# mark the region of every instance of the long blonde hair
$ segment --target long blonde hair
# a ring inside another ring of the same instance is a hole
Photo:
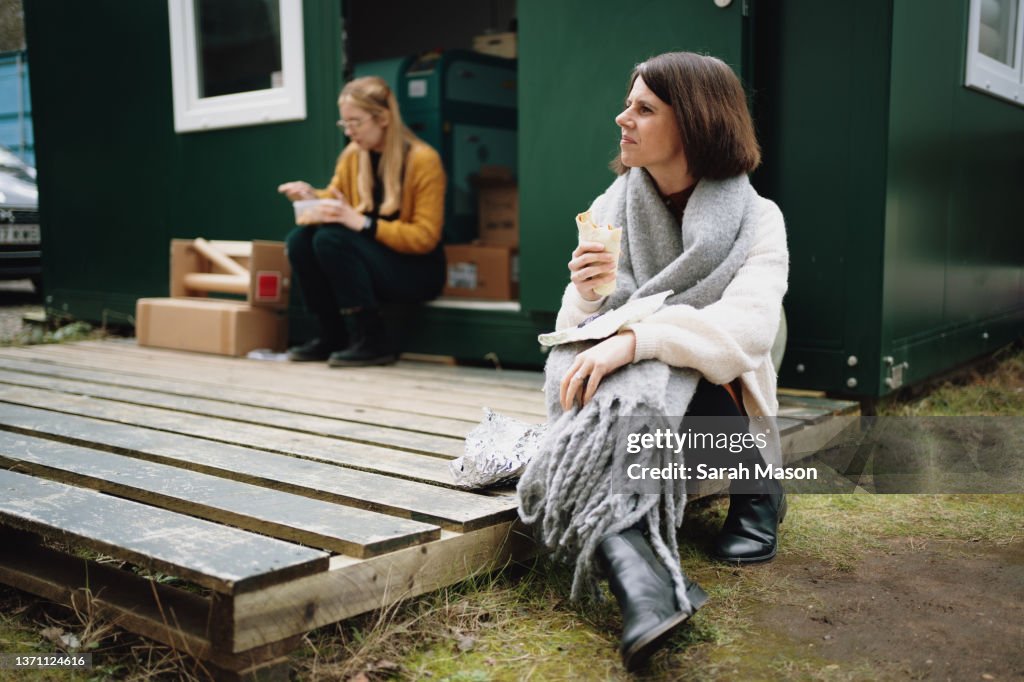
[[[384,143],[378,172],[382,179],[384,188],[382,204],[379,211],[380,215],[389,215],[399,210],[401,204],[402,184],[402,171],[406,145],[419,140],[406,126],[401,117],[395,96],[384,80],[373,75],[354,79],[345,85],[338,99],[338,107],[346,102],[365,110],[377,121],[385,110],[390,114],[390,122],[384,129]],[[364,213],[373,209],[373,178],[369,152],[350,142],[344,151],[344,155],[359,153],[357,183],[359,202],[354,208]]]

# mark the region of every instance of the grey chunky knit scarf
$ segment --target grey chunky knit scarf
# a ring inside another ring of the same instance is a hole
[[[583,590],[597,594],[592,558],[602,539],[642,522],[648,530],[652,546],[673,577],[679,605],[691,612],[678,559],[677,529],[681,525],[686,501],[685,481],[662,480],[660,494],[613,493],[612,476],[634,461],[620,446],[627,430],[667,428],[678,429],[701,376],[693,369],[671,367],[655,359],[627,365],[605,378],[589,404],[563,411],[559,402],[559,384],[576,357],[588,344],[570,344],[554,347],[545,365],[545,386],[549,427],[537,453],[527,467],[517,487],[520,515],[559,559],[576,562],[571,597],[576,600]],[[689,200],[681,225],[673,219],[646,170],[635,168],[618,178],[591,208],[596,223],[623,227],[624,233],[618,267],[617,288],[602,306],[602,312],[618,307],[630,299],[671,290],[667,303],[702,308],[718,300],[745,260],[754,238],[753,209],[756,195],[745,175],[721,181],[701,180]],[[671,455],[657,454],[658,460],[643,464],[661,467],[669,464]]]

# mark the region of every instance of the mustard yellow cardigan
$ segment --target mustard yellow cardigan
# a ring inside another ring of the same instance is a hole
[[[446,178],[439,154],[430,146],[420,141],[412,142],[406,158],[398,220],[377,219],[376,239],[397,252],[409,254],[425,254],[433,251],[442,238]],[[357,205],[360,200],[357,185],[359,153],[354,145],[345,149],[339,157],[333,178],[326,189],[315,191],[320,198],[329,198],[331,186],[340,191],[351,205]]]

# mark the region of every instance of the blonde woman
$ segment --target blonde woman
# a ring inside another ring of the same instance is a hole
[[[317,198],[337,198],[338,204],[321,206],[319,224],[295,227],[286,239],[288,255],[306,306],[319,320],[320,336],[288,351],[292,361],[327,361],[333,367],[387,364],[395,361],[395,351],[387,338],[380,314],[381,302],[420,302],[437,297],[445,279],[445,263],[441,243],[446,178],[438,153],[412,133],[403,123],[393,92],[379,77],[362,77],[349,82],[341,92],[338,102],[341,118],[338,123],[350,140],[338,160],[333,178],[325,189],[315,189],[305,181],[286,182],[277,189],[292,201]]]

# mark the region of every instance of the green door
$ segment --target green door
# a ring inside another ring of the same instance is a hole
[[[667,0],[623,3],[617,0],[518,0],[519,52],[519,158],[522,306],[526,311],[556,311],[568,279],[566,263],[577,240],[574,218],[615,179],[607,165],[618,151],[619,130],[612,120],[621,110],[633,64],[653,55],[669,51],[685,50],[711,54],[725,60],[747,81],[744,71],[747,18],[743,9],[749,0],[734,0],[722,9],[714,0]]]

